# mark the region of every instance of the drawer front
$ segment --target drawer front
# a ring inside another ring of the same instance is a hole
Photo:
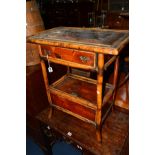
[[[90,67],[95,67],[96,54],[91,52],[82,51],[70,49],[57,47],[47,46],[42,46],[41,48],[41,52],[42,56],[47,56],[48,54],[49,58],[54,58],[56,59],[63,60],[76,63],[83,65],[92,66]]]
[[[63,97],[57,96],[59,95],[53,94],[51,92],[51,97],[53,104],[58,105],[56,106],[62,107],[62,108],[70,111],[83,117],[88,119],[92,121],[95,121],[95,110],[90,109],[79,104],[71,101]]]

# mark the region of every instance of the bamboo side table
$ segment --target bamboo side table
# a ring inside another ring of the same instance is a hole
[[[50,29],[28,38],[27,42],[35,43],[40,45],[39,52],[41,60],[41,65],[48,98],[48,100],[51,106],[51,110],[49,113],[49,119],[52,119],[52,114],[53,108],[56,108],[75,117],[84,121],[85,122],[93,124],[96,128],[96,133],[97,141],[100,142],[102,141],[101,132],[101,127],[107,115],[113,107],[113,102],[109,103],[110,99],[115,97],[115,93],[117,82],[119,63],[119,55],[123,48],[128,44],[129,40],[129,35],[127,30],[115,30],[92,28],[84,28],[62,27],[58,27],[56,28]],[[97,80],[92,79],[72,74],[69,69],[65,75],[57,81],[50,85],[48,79],[48,72],[53,72],[51,62],[71,67],[93,71],[97,71]],[[104,70],[107,70],[109,66],[114,63],[114,73],[113,84],[104,83]],[[45,62],[48,62],[48,69],[46,66]]]

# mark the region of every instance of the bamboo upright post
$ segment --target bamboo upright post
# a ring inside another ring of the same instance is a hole
[[[118,80],[119,64],[119,56],[117,56],[115,63],[114,69],[114,73],[113,82],[114,87],[113,100],[115,102],[116,93]]]
[[[40,63],[41,63],[42,72],[45,85],[47,95],[49,104],[52,105],[52,102],[49,90],[48,91],[49,85],[48,77],[46,69],[45,61],[41,59]],[[51,105],[51,111],[49,113],[49,120],[51,117],[53,112],[53,108]],[[39,52],[41,55],[41,47],[39,44]]]
[[[96,133],[97,139],[100,143],[102,141],[101,132],[101,119],[102,113],[101,115],[102,105],[102,88],[103,78],[104,62],[104,55],[102,54],[98,54],[98,68],[97,83],[97,104],[96,119]]]

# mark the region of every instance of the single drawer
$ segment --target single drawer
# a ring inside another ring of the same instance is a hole
[[[96,54],[92,52],[81,51],[72,49],[57,47],[48,46],[44,45],[45,46],[41,46],[41,56],[45,56],[45,58],[48,54],[50,60],[50,57],[52,62],[52,58],[56,60],[56,59],[59,60],[58,63],[63,64],[64,61],[66,61],[70,64],[71,63],[78,64],[82,65],[89,66],[92,68],[95,68],[96,66]]]

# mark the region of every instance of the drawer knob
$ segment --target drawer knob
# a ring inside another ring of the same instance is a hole
[[[80,60],[84,63],[85,63],[90,60],[88,57],[84,56],[80,56]]]

